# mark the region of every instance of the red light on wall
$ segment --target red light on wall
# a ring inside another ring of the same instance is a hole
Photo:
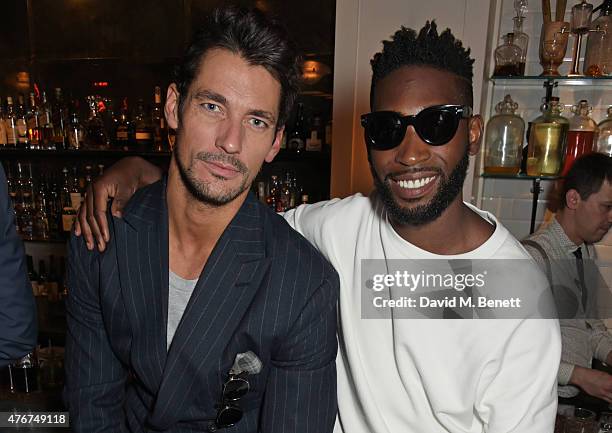
[[[98,82],[94,82],[93,85],[95,87],[108,87],[109,85],[109,83],[105,81],[102,81]]]

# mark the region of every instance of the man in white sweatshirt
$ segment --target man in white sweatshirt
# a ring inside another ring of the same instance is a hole
[[[358,195],[300,207],[285,213],[286,220],[325,255],[340,274],[338,382],[339,413],[335,432],[349,433],[450,432],[456,433],[507,432],[552,433],[556,410],[556,378],[561,350],[558,321],[529,319],[518,313],[510,320],[407,320],[394,309],[383,309],[382,319],[371,319],[372,313],[363,302],[368,286],[362,273],[371,259],[392,274],[397,270],[420,272],[419,263],[431,259],[446,263],[450,260],[505,259],[504,263],[521,263],[520,272],[511,271],[505,282],[509,296],[516,287],[547,303],[549,296],[546,279],[515,238],[492,215],[464,202],[461,193],[469,162],[469,156],[478,153],[483,124],[481,116],[472,115],[472,62],[469,53],[448,29],[439,35],[435,23],[428,23],[419,33],[402,27],[372,60],[371,113],[362,116],[368,155],[376,189],[369,197]],[[104,213],[108,196],[128,197],[131,190],[160,176],[159,170],[141,160],[123,162],[96,184],[85,209],[80,210],[78,231],[103,248],[108,234]],[[385,299],[396,299],[389,288]]]

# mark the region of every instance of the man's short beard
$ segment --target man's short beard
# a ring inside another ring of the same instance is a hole
[[[248,169],[242,162],[231,156],[217,153],[207,152],[200,152],[194,158],[204,161],[209,161],[222,162],[226,164],[230,164],[235,168],[243,175],[241,184],[236,188],[230,190],[223,193],[215,194],[214,190],[209,183],[200,181],[195,175],[193,170],[194,160],[190,160],[190,164],[187,168],[182,162],[179,151],[180,147],[177,135],[177,144],[174,148],[174,158],[176,162],[180,176],[185,186],[191,195],[199,201],[203,203],[215,206],[222,206],[232,201],[250,187],[248,183]],[[222,182],[222,177],[217,177]]]
[[[401,225],[422,225],[434,221],[442,214],[461,192],[469,164],[469,155],[467,149],[464,156],[456,165],[448,178],[438,168],[440,186],[434,196],[428,203],[408,209],[401,206],[395,199],[389,185],[392,181],[388,175],[382,182],[374,169],[371,159],[370,160],[370,166],[377,191],[379,194],[389,215],[394,222]]]

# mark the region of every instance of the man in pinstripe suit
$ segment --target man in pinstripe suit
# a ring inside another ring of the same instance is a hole
[[[233,432],[331,432],[336,414],[336,305],[339,282],[334,268],[303,238],[249,194],[249,188],[264,160],[271,161],[279,150],[283,127],[297,92],[298,60],[282,29],[257,12],[231,8],[216,11],[196,37],[178,72],[176,83],[169,86],[165,111],[169,126],[177,130],[177,141],[167,177],[137,192],[124,209],[123,218],[111,221],[113,236],[103,253],[88,250],[85,240],[73,236],[70,242],[68,317],[65,396],[74,432],[190,432],[226,429]]]

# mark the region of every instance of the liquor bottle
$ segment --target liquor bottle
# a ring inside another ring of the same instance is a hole
[[[74,150],[82,149],[84,145],[85,131],[79,120],[77,111],[73,111],[71,114],[71,120],[68,129],[67,135],[68,147]]]
[[[34,236],[38,239],[49,239],[51,235],[48,211],[49,204],[48,203],[47,193],[45,190],[44,184],[41,182],[37,196],[33,224]]]
[[[298,103],[297,107],[296,120],[287,140],[287,146],[288,150],[294,151],[300,153],[304,151],[305,145],[303,126],[304,121],[303,116],[303,103]]]
[[[12,147],[17,147],[18,140],[17,123],[18,119],[13,105],[13,99],[9,96],[7,99],[7,112],[5,120],[7,137],[7,146]]]
[[[602,4],[592,12],[600,11],[599,17],[592,21],[587,41],[585,58],[584,63],[584,74],[590,76],[608,76],[612,75],[612,0],[604,0]]]
[[[47,207],[46,211],[48,220],[50,237],[59,239],[62,231],[60,226],[61,222],[62,207],[60,201],[60,197],[56,180],[51,181],[48,183],[49,187],[46,195],[47,199]]]
[[[597,139],[597,152],[603,153],[607,155],[612,157],[612,105],[607,110],[607,117],[601,121],[598,125],[598,129],[599,131]]]
[[[151,150],[151,147],[153,143],[153,130],[149,116],[147,116],[144,103],[141,98],[138,102],[136,113],[134,120],[135,136],[136,148],[141,151]]]
[[[280,192],[281,186],[277,176],[273,174],[270,178],[270,188],[268,196],[266,199],[266,202],[271,209],[277,212],[279,212],[282,206],[280,199]]]
[[[546,102],[545,97],[541,109],[542,115],[537,118],[532,122],[530,130],[527,161],[526,167],[528,176],[554,176],[558,175],[562,165],[563,156],[567,140],[567,134],[569,127],[569,121],[565,118],[561,116],[562,106],[559,101],[559,97],[552,97],[550,102]]]
[[[522,55],[522,51],[514,42],[514,33],[507,33],[504,38],[504,43],[496,48],[494,55],[495,55],[495,63],[494,76],[514,76],[521,75],[520,70],[520,64]]]
[[[39,123],[39,115],[40,117],[39,109],[36,102],[36,96],[32,91],[29,95],[29,106],[26,115],[27,133],[30,144],[30,149],[37,150],[41,149],[41,129]]]
[[[40,139],[41,141],[41,148],[55,151],[56,147],[54,140],[54,131],[52,111],[51,105],[48,102],[46,93],[44,90],[41,95],[41,103],[39,109],[39,113],[38,122],[40,127],[41,135]]]
[[[563,169],[561,175],[565,176],[576,159],[583,155],[594,151],[594,141],[597,130],[597,124],[589,115],[592,109],[586,100],[581,100],[578,104],[572,107],[572,112],[574,116],[570,118],[569,129]]]
[[[315,116],[313,120],[312,127],[310,133],[310,137],[306,139],[305,150],[308,151],[315,151],[320,152],[322,149],[322,140],[323,134],[321,117]]]
[[[19,223],[20,221],[20,233],[23,238],[28,239],[33,239],[34,234],[33,230],[34,212],[33,190],[32,169],[31,164],[27,164],[28,170],[28,177],[24,177],[21,168],[21,164],[19,164],[21,173],[21,177],[20,212]]]
[[[77,168],[73,166],[72,170],[73,174],[72,182],[70,182],[71,187],[70,190],[70,199],[71,207],[77,212],[81,204],[83,198],[78,175]]]
[[[127,98],[124,98],[122,102],[120,113],[114,135],[115,147],[125,150],[129,150],[133,137],[133,127],[129,117],[128,100]]]
[[[27,126],[26,113],[24,98],[23,94],[18,94],[18,106],[16,112],[16,120],[17,142],[17,147],[25,149],[30,149],[30,143],[28,135],[28,130]]]
[[[98,99],[94,96],[88,96],[87,99],[89,107],[89,116],[85,126],[85,142],[87,147],[95,149],[106,149],[108,145],[108,138],[103,121],[99,115],[98,108]]]
[[[17,162],[16,167],[17,173],[13,183],[14,187],[11,191],[9,188],[9,193],[13,202],[17,231],[21,235],[21,225],[22,203],[22,193],[24,182],[23,176],[24,176],[21,162]]]
[[[1,98],[0,99],[0,147],[7,147],[8,145],[7,126],[7,122],[6,115],[4,111],[4,106],[3,106]]]
[[[511,95],[506,95],[503,100],[496,105],[496,114],[489,121],[486,128],[485,147],[484,169],[485,173],[494,174],[517,174],[520,170],[525,124],[522,118],[515,113],[518,108],[518,104],[512,100]]]
[[[280,193],[280,211],[284,212],[288,210],[292,207],[291,204],[291,173],[287,171],[285,174],[285,178],[282,185]]]
[[[161,88],[157,86],[155,87],[154,102],[155,104],[151,114],[154,134],[153,140],[154,142],[154,150],[160,152],[165,150],[165,140],[167,136],[167,129],[161,101]]]
[[[67,108],[63,98],[61,88],[55,88],[55,99],[52,111],[53,138],[54,148],[58,150],[64,150],[68,147],[67,138],[67,133],[69,122],[69,116]]]

